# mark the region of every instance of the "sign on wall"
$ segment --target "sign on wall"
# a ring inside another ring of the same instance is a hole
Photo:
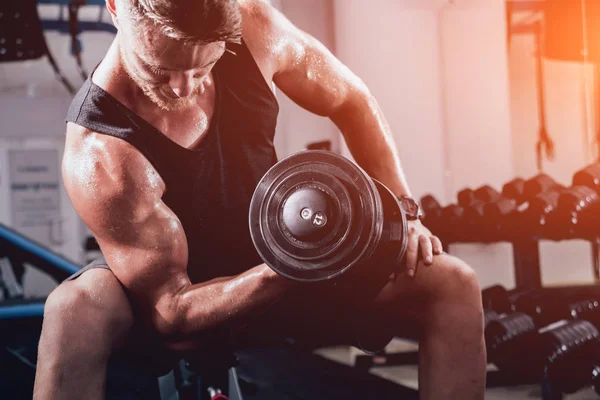
[[[56,235],[61,230],[57,226],[60,222],[59,165],[59,156],[58,151],[49,149],[39,150],[10,150],[8,156],[10,175],[11,211],[13,228],[24,235],[47,246],[58,245]]]

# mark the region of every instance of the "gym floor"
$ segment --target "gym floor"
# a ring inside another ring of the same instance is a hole
[[[374,367],[370,369],[370,373],[379,377],[412,389],[418,389],[418,373],[416,365],[406,365],[402,366],[388,366]],[[486,400],[522,400],[541,399],[540,388],[538,385],[517,385],[519,386],[488,388],[486,391]],[[317,354],[327,359],[349,366],[353,365],[355,357],[362,353],[357,349],[345,347],[333,347],[318,350]],[[399,339],[395,339],[386,350],[391,353],[398,352],[406,352],[418,350],[418,345],[412,342],[406,341]],[[564,395],[563,400],[597,400],[599,396],[590,389],[586,389],[571,395]],[[489,365],[487,370],[494,370],[494,365]]]

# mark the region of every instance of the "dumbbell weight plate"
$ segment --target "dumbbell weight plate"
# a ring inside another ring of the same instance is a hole
[[[258,253],[268,266],[280,274],[294,280],[311,282],[331,279],[339,276],[354,266],[370,259],[381,246],[382,237],[386,238],[383,203],[378,186],[363,170],[347,159],[334,153],[316,150],[298,153],[279,162],[269,170],[258,184],[251,202],[249,218],[251,236]]]

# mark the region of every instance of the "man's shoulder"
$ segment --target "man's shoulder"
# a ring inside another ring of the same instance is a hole
[[[269,17],[274,7],[264,0],[238,0],[238,4],[239,4],[242,15],[242,21],[249,19],[254,23],[269,23],[270,21]]]
[[[121,139],[99,133],[70,122],[67,127],[67,137],[63,159],[63,176],[67,189],[79,196],[100,201],[104,201],[135,192],[141,188],[148,189],[164,189],[164,184],[149,162],[135,147]]]
[[[242,17],[242,36],[245,42],[260,68],[265,76],[272,76],[276,72],[280,54],[281,47],[278,42],[283,38],[276,34],[277,28],[277,11],[267,2],[263,0],[238,0]]]

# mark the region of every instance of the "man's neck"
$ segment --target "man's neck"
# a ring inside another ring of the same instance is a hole
[[[125,105],[134,110],[139,109],[159,111],[164,112],[156,104],[151,101],[133,79],[128,74],[121,55],[119,45],[119,36],[117,35],[92,77],[92,82],[100,87]]]

